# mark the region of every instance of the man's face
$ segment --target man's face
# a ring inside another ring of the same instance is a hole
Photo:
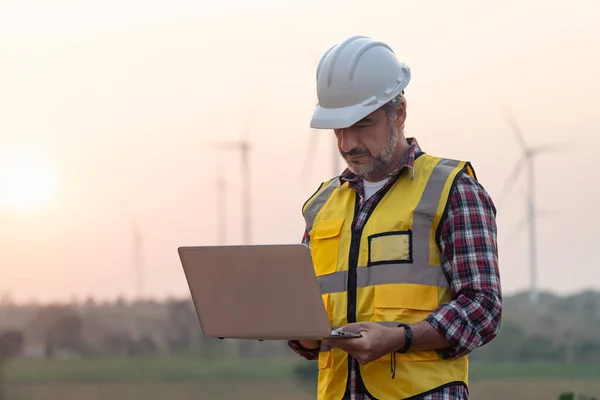
[[[347,163],[350,170],[354,173],[366,179],[378,177],[388,170],[398,149],[399,136],[398,131],[404,121],[404,105],[398,111],[396,120],[390,121],[385,111],[381,109],[377,110],[352,126],[347,128],[334,130],[337,138],[340,153]]]

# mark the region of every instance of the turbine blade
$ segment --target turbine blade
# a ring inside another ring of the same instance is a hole
[[[526,150],[528,147],[520,128],[514,119],[511,115],[507,114],[507,118],[512,129],[523,150]]]
[[[526,161],[526,157],[521,157],[517,162],[508,176],[506,180],[502,190],[500,191],[496,201],[495,202],[499,208],[500,205],[504,199],[508,194],[515,184],[517,180],[525,166]]]
[[[546,144],[535,146],[531,149],[530,148],[531,153],[537,154],[544,153],[567,151],[575,147],[574,143],[564,142],[560,142],[558,143]]]
[[[528,221],[527,217],[523,217],[511,230],[506,238],[507,239],[502,240],[501,244],[502,245],[498,247],[505,247],[519,237],[519,235],[524,229],[527,225]]]
[[[293,29],[291,24],[287,22],[278,20],[278,24],[282,30],[286,32],[287,36],[292,40],[300,44],[301,48],[302,46],[306,52],[306,53],[316,65],[320,59],[320,55],[316,53],[312,47],[307,44],[305,40],[303,40],[302,36],[294,29]]]
[[[251,109],[254,107],[250,107],[246,119],[242,128],[241,138],[242,142],[249,142],[250,138],[250,133],[253,122],[255,122],[256,110]],[[259,83],[254,94],[253,102],[252,100],[251,104],[257,109],[260,103],[260,99],[263,97],[264,89],[265,85],[260,82]]]
[[[540,209],[536,210],[535,214],[537,218],[543,218],[556,217],[560,217],[562,213],[560,211],[552,210],[538,210]]]
[[[240,150],[241,144],[240,146],[240,142],[218,142],[213,145],[219,150],[224,150],[222,151],[229,150]]]
[[[516,138],[525,153],[528,148],[527,142],[526,142],[521,130],[511,113],[506,105],[502,103],[501,107],[508,122]]]

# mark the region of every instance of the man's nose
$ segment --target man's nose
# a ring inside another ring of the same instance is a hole
[[[344,152],[348,152],[352,150],[358,146],[358,142],[356,134],[351,131],[353,130],[347,129],[339,129],[339,143],[340,149]]]

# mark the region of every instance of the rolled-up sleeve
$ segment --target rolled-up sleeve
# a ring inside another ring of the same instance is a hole
[[[441,252],[443,269],[450,286],[452,297],[451,302],[443,304],[430,314],[426,320],[447,339],[451,346],[438,352],[445,358],[458,358],[491,341],[497,334],[500,325],[502,310],[502,298],[500,277],[498,266],[496,209],[489,195],[479,183],[468,175],[463,173],[458,177],[450,197],[446,214],[440,224],[437,241]]]
[[[319,353],[319,349],[307,349],[303,348],[299,341],[292,340],[287,342],[288,347],[297,354],[304,358],[308,360],[314,360],[318,359]]]

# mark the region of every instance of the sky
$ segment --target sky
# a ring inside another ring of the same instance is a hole
[[[137,220],[143,236],[143,294],[159,298],[189,293],[177,254],[177,246],[217,244],[220,228],[226,231],[228,245],[242,242],[240,152],[219,150],[218,144],[247,138],[252,142],[250,175],[252,191],[252,244],[299,242],[303,228],[301,205],[320,183],[333,175],[334,140],[331,131],[310,131],[309,122],[316,100],[315,69],[321,53],[350,36],[366,35],[388,43],[413,72],[406,94],[408,103],[406,133],[431,154],[471,161],[481,182],[497,203],[501,278],[505,294],[527,289],[529,283],[524,172],[516,178],[507,197],[500,194],[522,152],[502,109],[508,108],[530,146],[557,144],[558,151],[535,157],[539,277],[540,289],[565,294],[600,287],[598,261],[591,256],[600,236],[600,217],[594,206],[600,197],[596,174],[600,167],[600,117],[596,109],[600,92],[600,26],[600,3],[591,0],[484,3],[470,0],[417,2],[380,0],[368,4],[356,1],[277,1],[267,0],[221,2],[114,0],[80,2],[75,0],[31,1],[5,0],[0,3],[0,292],[10,293],[17,301],[131,297],[135,294],[132,223]],[[220,170],[228,185],[225,202],[218,199],[216,181]],[[16,181],[29,193],[16,204],[8,191]],[[226,203],[227,221],[218,221],[216,210],[219,203]],[[308,154],[310,169],[302,169]]]

